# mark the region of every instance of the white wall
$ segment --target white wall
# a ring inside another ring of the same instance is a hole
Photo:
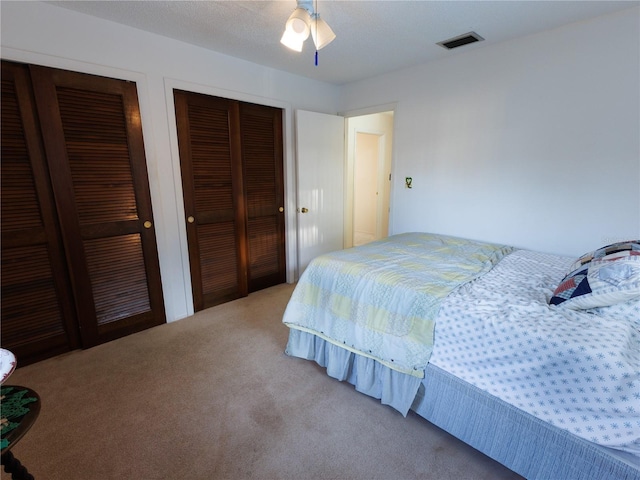
[[[173,105],[172,89],[177,88],[285,108],[285,171],[287,218],[287,239],[295,239],[295,201],[292,112],[298,108],[326,113],[338,112],[339,87],[281,72],[156,35],[40,2],[11,2],[2,0],[1,5],[1,55],[3,59],[43,65],[130,80],[137,82],[146,152],[166,310],[168,322],[184,317],[193,312],[179,162]],[[288,279],[293,279],[296,258],[295,241],[287,242]]]
[[[576,255],[610,242],[640,237],[640,8],[633,9],[464,53],[456,53],[440,61],[348,85],[343,90],[342,110],[351,110],[395,101],[394,169],[391,206],[391,233],[420,230],[494,241],[556,253]],[[413,189],[402,188],[405,176],[413,177]]]

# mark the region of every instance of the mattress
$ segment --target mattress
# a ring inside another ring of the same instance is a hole
[[[573,259],[533,251],[519,250],[507,256],[490,272],[452,293],[443,304],[436,321],[435,345],[430,362],[457,377],[547,422],[592,442],[640,455],[640,317],[612,318],[588,311],[556,308],[548,305],[548,301]]]

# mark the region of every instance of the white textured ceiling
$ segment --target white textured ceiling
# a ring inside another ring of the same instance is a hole
[[[307,40],[302,53],[291,52],[279,43],[286,20],[297,4],[295,0],[233,1],[149,1],[54,1],[49,3],[196,45],[228,55],[314,79],[337,84],[343,84],[492,44],[640,5],[640,1],[599,1],[595,0],[569,1],[452,1],[314,0],[317,10],[338,36],[335,40],[319,52],[319,66],[314,65],[314,48],[311,39]],[[436,43],[470,31],[476,32],[486,40],[448,52]]]

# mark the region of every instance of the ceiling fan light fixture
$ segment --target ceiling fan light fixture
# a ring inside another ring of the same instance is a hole
[[[298,52],[302,51],[304,41],[311,35],[315,46],[316,66],[318,63],[318,51],[330,43],[336,38],[335,34],[326,22],[320,18],[319,14],[314,9],[313,4],[313,0],[297,0],[297,6],[286,22],[285,31],[281,38],[280,42],[288,48]]]
[[[330,43],[336,38],[335,34],[326,22],[320,18],[319,14],[315,13],[312,17],[310,26],[312,38],[317,50],[321,49]]]

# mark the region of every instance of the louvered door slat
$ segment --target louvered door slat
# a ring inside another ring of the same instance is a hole
[[[191,152],[191,159],[193,174],[195,208],[197,212],[205,212],[213,210],[233,210],[233,191],[231,153],[229,125],[229,117],[227,109],[212,109],[192,103],[189,107],[189,117]]]
[[[140,235],[127,235],[86,241],[85,246],[96,307],[97,322],[101,326],[108,323],[148,312],[151,309],[143,259]]]
[[[3,233],[24,228],[43,227],[35,185],[24,132],[22,125],[18,101],[13,79],[9,78],[2,78],[2,123],[1,127],[2,157],[2,172],[1,183],[2,205],[1,216]]]
[[[237,289],[238,281],[236,243],[235,226],[233,222],[220,223],[200,226],[197,231],[200,243],[203,288],[205,292],[219,292],[222,297]]]
[[[2,248],[2,345],[18,354],[25,345],[52,337],[65,336],[64,322],[54,283],[46,244],[16,248]]]
[[[124,107],[121,96],[75,89],[58,87],[57,92],[60,115],[64,131],[67,152],[78,213],[81,225],[123,220],[132,220],[138,218],[133,177],[127,137]]]
[[[280,278],[280,271],[279,258],[281,246],[281,235],[278,229],[278,221],[277,216],[263,216],[249,220],[248,225],[250,257],[250,281],[255,281],[266,277],[277,276],[272,285],[283,283],[284,280]]]

